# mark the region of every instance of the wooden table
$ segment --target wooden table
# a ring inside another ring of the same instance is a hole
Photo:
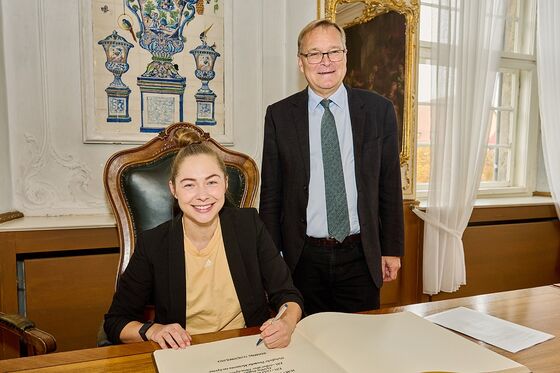
[[[374,313],[388,313],[404,311],[409,311],[421,316],[425,316],[453,308],[462,306],[489,314],[496,317],[551,334],[557,337],[550,340],[516,353],[511,353],[468,337],[467,338],[499,354],[526,366],[534,373],[555,373],[560,372],[560,284],[505,292],[425,303],[379,310]]]
[[[555,335],[560,336],[560,286],[551,285],[542,287],[469,297],[383,309],[370,313],[392,313],[406,310],[424,316],[455,307],[464,306],[507,320]],[[67,372],[80,370],[90,372],[155,372],[150,353],[159,348],[156,344],[151,342],[82,350],[25,358],[0,361],[0,372]],[[528,367],[535,373],[558,372],[560,368],[560,337],[553,339],[514,354],[499,349],[481,342],[479,344]],[[240,336],[258,334],[258,327],[194,336],[193,343],[203,343]]]

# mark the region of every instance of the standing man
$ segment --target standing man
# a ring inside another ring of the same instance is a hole
[[[372,92],[350,88],[342,84],[346,71],[346,46],[345,33],[339,25],[327,20],[316,20],[307,25],[300,33],[298,39],[298,64],[308,83],[306,89],[268,107],[265,121],[260,214],[293,274],[294,283],[303,294],[306,314],[327,311],[354,312],[379,308],[380,300],[379,291],[384,281],[396,279],[404,249],[401,181],[396,116],[391,102]]]

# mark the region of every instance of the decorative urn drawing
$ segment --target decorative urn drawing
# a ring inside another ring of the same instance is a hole
[[[197,106],[197,118],[195,123],[198,125],[216,125],[215,114],[215,101],[216,95],[209,87],[209,81],[215,77],[214,65],[216,60],[220,55],[215,49],[215,45],[209,46],[206,41],[206,35],[212,25],[200,34],[201,45],[190,51],[194,58],[196,65],[195,76],[202,81],[202,85],[195,95]]]
[[[133,44],[129,43],[115,31],[103,40],[97,42],[105,49],[106,59],[105,67],[114,75],[114,79],[105,90],[107,94],[108,112],[107,122],[130,122],[131,118],[129,115],[129,96],[131,91],[129,87],[122,81],[121,76],[129,70],[129,64],[127,63],[128,53]]]
[[[148,64],[145,72],[136,79],[141,93],[141,132],[158,132],[171,123],[183,120],[183,96],[186,84],[186,79],[180,75],[173,61],[173,55],[183,51],[185,39],[183,35],[184,28],[194,17],[196,13],[195,5],[198,0],[123,0],[136,17],[140,26],[138,34],[140,46],[150,52],[153,60]]]

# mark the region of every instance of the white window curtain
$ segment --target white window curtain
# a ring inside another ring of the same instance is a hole
[[[539,0],[537,4],[537,35],[536,40],[538,85],[539,89],[539,104],[541,123],[543,152],[549,185],[558,216],[560,216],[560,168],[556,163],[560,158],[560,55],[560,2],[556,0]]]
[[[426,212],[415,210],[416,214],[424,220],[423,268],[423,292],[432,295],[442,291],[453,292],[466,282],[466,274],[462,236],[471,215],[483,167],[488,137],[490,108],[504,33],[504,0],[440,0],[438,9],[434,14],[432,38],[433,45],[431,57],[432,71],[431,150],[430,177]]]

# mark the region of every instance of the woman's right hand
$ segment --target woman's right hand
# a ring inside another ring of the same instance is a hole
[[[150,327],[146,333],[147,338],[159,344],[162,349],[173,348],[171,349],[185,348],[191,345],[192,338],[180,324],[176,323],[163,325],[155,323]]]

